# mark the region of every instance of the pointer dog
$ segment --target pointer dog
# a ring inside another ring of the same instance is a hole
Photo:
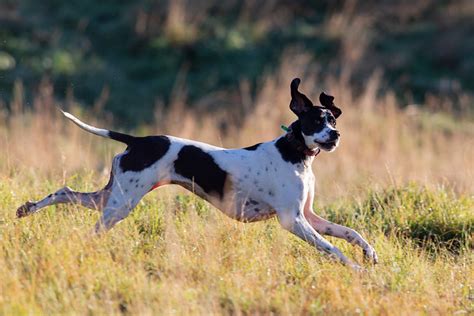
[[[239,221],[250,222],[264,220],[277,215],[282,227],[314,246],[319,250],[335,257],[345,264],[358,268],[343,255],[340,250],[325,239],[322,234],[342,238],[362,248],[366,257],[376,263],[378,258],[373,247],[354,230],[328,221],[314,214],[313,205],[315,178],[311,168],[312,161],[321,149],[330,152],[338,146],[340,135],[336,128],[336,120],[343,112],[333,103],[334,97],[321,93],[320,98],[321,106],[316,106],[303,94],[297,90],[301,80],[296,78],[290,84],[291,98],[290,108],[298,117],[285,135],[271,141],[239,149],[226,149],[199,142],[168,136],[155,136],[137,137],[94,127],[84,123],[69,113],[63,112],[66,117],[88,132],[124,143],[128,146],[125,151],[114,157],[109,182],[101,191],[87,193],[77,192],[65,187],[37,202],[27,202],[16,211],[19,218],[29,215],[47,206],[62,203],[72,203],[103,211],[95,228],[97,232],[107,230],[126,217],[145,194],[160,186],[167,184],[178,184],[205,199],[231,217]]]

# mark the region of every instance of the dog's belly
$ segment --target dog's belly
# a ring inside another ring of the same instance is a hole
[[[248,198],[243,199],[236,197],[235,192],[231,193],[234,194],[234,198],[227,198],[223,201],[216,201],[211,198],[207,200],[219,209],[225,214],[230,217],[236,220],[243,222],[253,222],[260,221],[268,219],[272,217],[276,214],[276,211],[267,204],[256,199]]]
[[[235,214],[238,215],[234,218],[240,221],[247,222],[253,222],[258,221],[265,220],[274,216],[276,212],[271,206],[266,203],[259,200],[260,199],[248,197],[249,198],[245,198],[237,199],[235,203]]]
[[[246,222],[254,222],[268,219],[274,216],[277,213],[268,204],[256,198],[235,190],[226,191],[222,199],[216,196],[207,193],[197,184],[189,181],[173,180],[170,184],[177,184],[207,201],[228,216],[239,221]]]

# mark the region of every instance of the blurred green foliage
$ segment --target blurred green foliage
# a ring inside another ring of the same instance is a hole
[[[41,79],[47,77],[53,81],[56,95],[61,100],[70,92],[81,103],[91,106],[105,88],[110,91],[105,108],[131,124],[151,120],[153,109],[158,99],[169,103],[178,75],[184,73],[187,100],[195,101],[218,90],[238,97],[239,83],[243,80],[250,82],[254,94],[261,77],[275,70],[285,49],[295,47],[302,49],[321,65],[322,73],[337,74],[350,62],[352,84],[356,92],[376,69],[382,69],[385,86],[396,91],[399,97],[422,103],[427,93],[446,95],[456,98],[460,91],[474,91],[474,11],[464,10],[470,1],[424,1],[423,4],[395,4],[391,1],[275,1],[270,5],[254,1],[180,1],[176,2],[143,0],[102,1],[90,0],[1,0],[0,5],[0,99],[7,103],[11,100],[14,82],[20,80],[24,83],[29,101]],[[361,56],[349,61],[347,55],[358,49],[357,36],[348,37],[350,30],[361,33],[364,41]]]

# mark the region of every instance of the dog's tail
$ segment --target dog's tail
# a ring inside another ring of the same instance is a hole
[[[63,115],[81,128],[93,134],[112,139],[126,144],[130,144],[136,138],[133,136],[121,133],[95,127],[87,124],[83,122],[71,114],[60,109]]]

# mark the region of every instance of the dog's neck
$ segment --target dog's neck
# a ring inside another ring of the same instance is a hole
[[[304,162],[304,165],[310,165],[314,157],[319,154],[320,148],[312,149],[306,146],[302,133],[299,119],[290,125],[287,132],[283,137],[279,138],[277,142],[277,146],[282,154],[284,159],[292,163],[297,163]]]
[[[290,125],[289,130],[285,136],[285,137],[294,148],[296,151],[301,153],[306,156],[313,157],[318,155],[320,151],[320,148],[311,149],[307,146],[304,140],[301,129],[301,124],[299,120],[297,120]]]

